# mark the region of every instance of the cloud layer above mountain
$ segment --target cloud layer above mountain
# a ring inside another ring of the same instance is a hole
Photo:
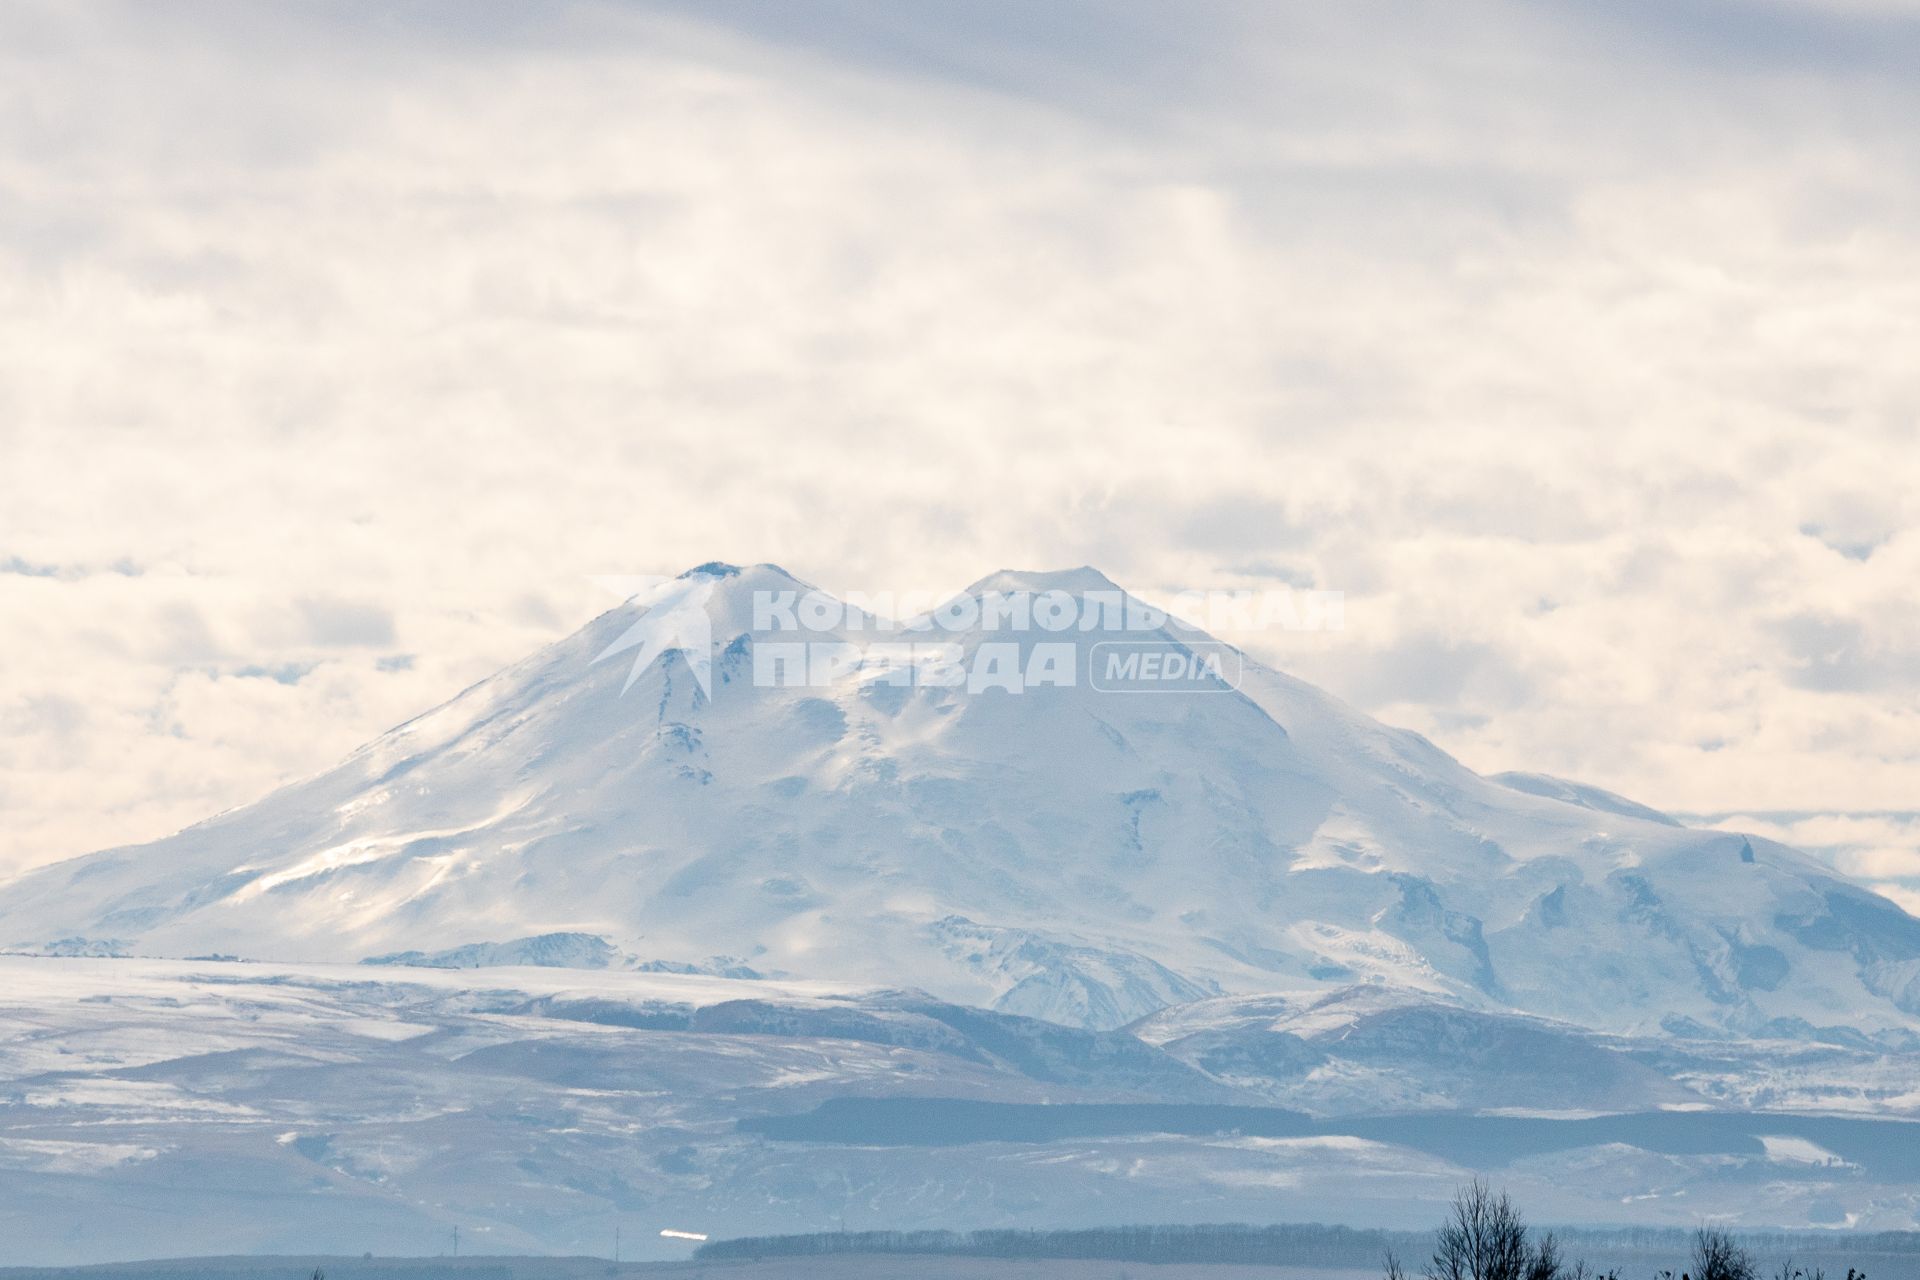
[[[270,10],[239,4],[15,4],[0,19],[0,636],[0,867],[163,833],[309,770],[610,604],[589,576],[772,558],[836,591],[952,589],[994,567],[1095,563],[1141,594],[1292,583],[1347,593],[1344,632],[1232,638],[1484,767],[1548,770],[1689,812],[1894,810],[1908,805],[1920,739],[1919,487],[1920,323],[1920,16],[1906,3],[1179,5],[750,3],[509,5],[490,1]],[[1886,822],[1851,857],[1865,875],[1918,887],[1912,823]]]

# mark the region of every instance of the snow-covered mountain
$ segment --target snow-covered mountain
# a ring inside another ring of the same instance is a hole
[[[1606,792],[1535,775],[1478,776],[1417,735],[1391,728],[1176,623],[1133,628],[1105,607],[1119,590],[1095,572],[993,575],[966,594],[989,605],[1018,593],[1064,593],[1099,625],[1008,633],[983,618],[934,638],[957,647],[941,661],[978,671],[990,646],[1012,643],[1022,665],[1043,645],[1072,644],[1072,678],[1012,690],[927,679],[926,656],[827,667],[816,684],[769,686],[763,647],[795,641],[858,646],[910,636],[849,608],[805,636],[770,632],[755,603],[809,589],[775,567],[708,566],[627,605],[376,740],[332,770],[152,844],[106,851],[37,871],[0,888],[0,945],[169,956],[222,953],[290,961],[349,961],[409,954],[441,964],[576,955],[601,963],[919,987],[944,1000],[1102,1029],[1208,997],[1281,994],[1292,1007],[1369,984],[1468,1012],[1543,1016],[1612,1032],[1908,1038],[1920,1029],[1920,921],[1806,856],[1764,840],[1688,828]],[[1164,692],[1102,688],[1095,666],[1101,644],[1231,654],[1233,671]],[[588,941],[527,947],[517,941],[559,933]]]

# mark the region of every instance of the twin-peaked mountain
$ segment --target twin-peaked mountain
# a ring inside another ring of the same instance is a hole
[[[1382,726],[1321,692],[1232,652],[1233,672],[1166,691],[1115,690],[1093,677],[1096,646],[1156,646],[1190,655],[1222,648],[1175,623],[1141,631],[1102,611],[1117,589],[1094,572],[996,575],[968,590],[974,598],[1052,591],[1101,601],[1090,626],[1020,633],[1015,645],[1074,645],[1076,677],[1019,688],[829,661],[817,682],[768,681],[755,649],[772,643],[870,644],[876,631],[854,611],[808,634],[756,632],[755,601],[807,589],[774,567],[705,566],[665,598],[623,606],[364,747],[337,767],[153,844],[106,851],[36,871],[0,889],[0,946],[312,960],[404,955],[435,962],[626,963],[919,987],[943,999],[1102,1028],[1203,999],[1289,992],[1297,1002],[1358,985],[1491,1011],[1521,1011],[1608,1030],[1807,1035],[1824,1027],[1900,1039],[1920,1027],[1920,922],[1806,856],[1764,840],[1691,829],[1604,792],[1533,775],[1478,776],[1417,735]],[[935,637],[957,648],[961,667],[1010,636],[982,622]],[[708,628],[706,652],[676,647]]]

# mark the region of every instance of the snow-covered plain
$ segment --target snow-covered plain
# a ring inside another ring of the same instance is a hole
[[[501,1250],[596,1247],[619,1215],[733,1232],[814,1229],[847,1217],[885,1227],[1237,1218],[1423,1223],[1466,1168],[1457,1158],[1374,1137],[1138,1133],[942,1149],[784,1143],[734,1126],[848,1096],[1288,1107],[1323,1116],[1448,1109],[1536,1116],[1713,1108],[1905,1117],[1920,1112],[1920,921],[1784,845],[1688,827],[1606,791],[1527,773],[1483,779],[1426,742],[1248,660],[1240,683],[1149,697],[1100,691],[1091,679],[1018,691],[901,685],[869,667],[803,689],[755,683],[754,593],[806,590],[776,568],[703,567],[686,580],[712,628],[711,697],[677,650],[643,667],[595,659],[658,616],[627,605],[367,746],[336,768],[150,845],[92,854],[0,885],[0,944],[26,954],[0,959],[0,1213],[23,1258],[79,1258],[225,1249],[431,1251],[454,1222]],[[1816,1138],[1785,1129],[1726,1150],[1667,1153],[1621,1143],[1511,1156],[1500,1176],[1535,1187],[1536,1212],[1603,1222],[1727,1212],[1749,1222],[1913,1226],[1914,1194],[1886,1166],[1826,1157]],[[1117,591],[1091,570],[987,578],[972,593]],[[852,610],[825,639],[869,641],[878,623]],[[967,655],[1009,638],[978,626],[949,638]],[[1118,633],[1071,631],[1081,662]],[[1204,640],[1171,623],[1148,638],[1176,648]]]

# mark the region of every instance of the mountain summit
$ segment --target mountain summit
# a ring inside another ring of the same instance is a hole
[[[365,746],[335,768],[155,843],[94,854],[31,873],[0,889],[0,945],[169,955],[221,952],[289,961],[467,953],[560,934],[606,940],[607,946],[542,945],[644,965],[916,986],[949,1000],[1102,1028],[1200,998],[1277,992],[1304,998],[1357,986],[1619,1031],[1813,1035],[1823,1026],[1898,1036],[1920,1029],[1920,922],[1806,856],[1767,841],[1692,829],[1596,789],[1525,775],[1484,779],[1415,734],[1390,728],[1131,599],[1095,570],[992,574],[934,613],[899,626],[840,604],[773,566],[701,565],[660,595],[642,596]],[[1177,665],[1183,682],[1152,683]]]

